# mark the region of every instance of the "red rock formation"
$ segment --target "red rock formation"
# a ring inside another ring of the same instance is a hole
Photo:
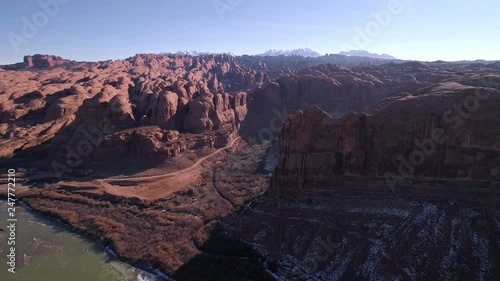
[[[242,125],[243,131],[255,136],[264,130],[271,130],[276,134],[281,123],[289,114],[312,105],[318,105],[331,114],[335,115],[342,114],[348,111],[367,111],[374,102],[379,91],[378,87],[382,87],[384,83],[372,76],[362,74],[348,68],[335,65],[324,65],[304,70],[295,75],[279,78],[258,89],[252,94],[249,106],[248,117]],[[391,94],[393,90],[386,88],[386,95]]]
[[[149,123],[158,125],[162,127],[168,127],[175,128],[175,123],[172,123],[174,117],[177,112],[179,105],[179,96],[175,93],[171,91],[163,91],[157,95],[153,96],[149,104],[148,111],[152,113],[149,119]]]
[[[492,88],[476,88],[447,83],[434,86],[412,95],[404,94],[386,99],[374,110],[368,114],[362,113],[349,113],[337,120],[316,106],[295,114],[286,120],[280,134],[280,154],[277,167],[273,176],[273,188],[280,191],[319,190],[331,188],[336,182],[338,175],[349,175],[452,178],[489,179],[500,180],[500,91]]]
[[[124,130],[105,136],[100,144],[94,147],[93,154],[89,157],[93,160],[104,160],[116,157],[124,157],[128,156],[140,158],[153,158],[158,157],[166,159],[181,155],[184,151],[206,148],[220,148],[225,146],[232,140],[232,136],[224,134],[218,134],[214,132],[209,132],[195,135],[189,134],[181,134],[177,131],[163,129],[157,126],[145,126],[137,128]]]
[[[62,144],[73,146],[81,137],[78,131],[97,129],[105,122],[115,133],[133,126],[144,126],[157,125],[162,129],[174,130],[183,133],[192,133],[201,134],[206,140],[197,140],[192,146],[197,148],[225,145],[236,132],[238,125],[244,120],[246,113],[246,93],[241,91],[264,82],[265,76],[258,72],[241,66],[234,57],[225,55],[208,55],[196,57],[181,55],[165,55],[143,54],[125,60],[90,63],[71,62],[55,56],[41,55],[25,56],[25,68],[40,68],[37,72],[21,71],[15,65],[0,71],[0,121],[0,135],[10,141],[4,143],[3,149],[0,155],[6,156],[11,155],[17,149],[25,150],[43,143],[48,150],[62,148]],[[145,146],[157,151],[158,145],[144,138]],[[125,141],[130,138],[123,138],[123,148],[130,147]],[[120,139],[116,139],[115,146],[120,147]],[[149,152],[140,155],[157,155]]]
[[[100,129],[104,124],[109,130],[106,134],[125,132],[127,129],[154,126],[162,130],[178,131],[182,137],[189,133],[200,134],[201,139],[189,147],[221,147],[228,143],[235,134],[239,133],[258,138],[279,132],[281,124],[289,114],[312,105],[317,105],[334,117],[338,117],[350,111],[367,112],[378,100],[404,92],[417,93],[439,83],[448,83],[448,89],[469,86],[478,87],[480,79],[494,75],[495,68],[474,68],[470,74],[457,75],[438,64],[413,63],[378,66],[368,65],[352,68],[335,65],[320,65],[297,71],[296,58],[288,58],[283,66],[289,68],[286,76],[268,82],[270,73],[278,72],[278,64],[269,65],[270,61],[259,61],[258,71],[244,66],[255,63],[248,58],[237,58],[226,55],[207,55],[201,56],[140,54],[125,60],[91,63],[66,61],[52,56],[36,56],[26,58],[27,65],[43,68],[31,72],[16,65],[4,67],[0,72],[0,142],[2,146],[0,157],[11,157],[15,151],[29,155],[42,155],[44,150],[50,155],[56,155],[53,150],[60,150],[66,145],[73,146],[81,137],[79,131]],[[155,152],[162,146],[153,141],[144,141]],[[123,148],[130,149],[128,137],[123,139]],[[34,147],[41,153],[30,153],[29,149]],[[113,145],[120,147],[120,138]],[[157,155],[157,152],[143,155]]]
[[[63,64],[63,63],[68,62],[62,58],[57,56],[35,54],[37,55],[31,56],[25,56],[24,59],[24,67],[29,68],[39,68],[52,67]]]

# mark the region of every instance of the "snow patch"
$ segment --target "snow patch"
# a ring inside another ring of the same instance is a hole
[[[260,241],[264,240],[264,239],[266,235],[267,234],[265,229],[260,230],[258,233],[255,234],[253,239],[255,240],[253,241]]]
[[[158,281],[158,278],[153,274],[147,272],[140,269],[138,269],[137,272],[137,281]]]
[[[473,250],[473,254],[476,259],[476,262],[479,266],[479,270],[476,275],[475,279],[480,281],[487,280],[491,280],[489,276],[492,269],[492,265],[490,264],[488,239],[486,239],[482,234],[481,236],[474,232],[472,239],[473,245],[474,245]]]
[[[404,218],[408,217],[411,213],[407,210],[398,208],[354,208],[349,211],[349,212],[354,213],[375,214],[382,215],[390,215],[399,217]]]
[[[380,240],[373,240],[375,241],[371,241],[375,244],[370,248],[368,256],[366,261],[363,265],[362,268],[362,272],[363,276],[371,276],[371,275],[376,269],[378,265],[382,259],[385,255],[384,245],[382,241]]]
[[[500,230],[500,220],[499,219],[495,217],[494,220],[496,225],[496,229],[499,230]]]

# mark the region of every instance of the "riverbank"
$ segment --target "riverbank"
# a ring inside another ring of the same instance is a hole
[[[107,253],[96,243],[92,239],[71,230],[64,225],[23,207],[18,205],[16,212],[17,217],[16,240],[16,274],[9,273],[5,270],[0,271],[0,279],[16,281],[31,280],[60,280],[60,279],[80,281],[93,280],[134,281],[138,280],[138,270],[122,262]],[[0,218],[2,226],[6,220],[6,201],[0,201]],[[6,244],[5,237],[0,237],[0,248],[2,252],[1,260],[5,259],[5,248],[10,246]]]
[[[218,254],[200,255],[199,250],[213,245],[211,238],[215,234],[210,227],[220,218],[230,214],[266,191],[266,180],[267,174],[256,172],[260,165],[260,152],[265,153],[265,148],[244,146],[235,152],[226,150],[212,156],[209,163],[204,163],[200,175],[192,179],[189,185],[167,197],[153,200],[122,196],[105,192],[88,192],[101,187],[89,182],[82,183],[82,188],[76,188],[63,182],[48,184],[39,183],[17,194],[33,210],[63,223],[73,230],[94,239],[104,248],[110,249],[117,258],[134,266],[153,273],[158,278],[169,279],[167,275],[176,280],[217,280],[221,275],[216,271],[204,276],[213,268],[225,269],[224,276],[229,280],[251,279],[251,276],[268,276],[258,258],[250,258],[253,254],[251,249],[245,252],[236,252],[228,256]],[[141,188],[147,193],[149,189],[137,185],[138,192]],[[211,249],[224,248],[224,244],[216,243],[217,247]],[[228,263],[235,265],[226,268]],[[210,269],[206,264],[212,265]]]

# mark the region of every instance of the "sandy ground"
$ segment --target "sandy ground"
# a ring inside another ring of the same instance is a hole
[[[17,183],[16,182],[14,195],[17,195],[23,192],[25,192],[29,190],[29,186],[25,185],[24,185],[21,183]],[[0,194],[2,196],[7,197],[8,190],[7,187],[7,183],[1,183]]]
[[[145,200],[153,200],[167,197],[178,191],[182,190],[188,187],[195,185],[204,169],[205,166],[210,164],[209,160],[223,151],[236,147],[240,142],[240,136],[225,147],[219,149],[199,159],[189,167],[177,171],[151,175],[129,176],[118,176],[101,179],[95,179],[88,182],[72,181],[64,181],[59,184],[71,187],[83,192],[99,193],[97,194],[107,193],[118,196],[127,197],[136,197]],[[141,174],[148,173],[143,171]]]

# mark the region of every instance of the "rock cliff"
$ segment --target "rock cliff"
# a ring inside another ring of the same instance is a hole
[[[280,153],[277,167],[273,176],[273,189],[280,191],[319,190],[332,188],[339,180],[340,175],[378,176],[392,178],[422,177],[427,178],[454,178],[500,180],[500,91],[492,88],[466,86],[450,82],[437,84],[411,94],[405,93],[385,99],[373,110],[368,113],[348,113],[337,119],[316,106],[297,112],[285,121],[280,134]]]
[[[235,57],[224,55],[207,55],[201,56],[140,54],[125,60],[92,63],[67,61],[59,57],[44,55],[25,56],[23,68],[0,71],[0,133],[2,137],[2,148],[0,156],[11,157],[15,152],[27,156],[55,155],[66,146],[75,147],[86,139],[81,132],[94,132],[101,137],[106,137],[105,143],[112,143],[116,149],[103,154],[109,156],[123,156],[128,153],[141,156],[174,155],[185,149],[223,146],[234,137],[247,112],[247,92],[257,85],[261,85],[269,79],[265,73],[247,68],[239,64]],[[181,134],[179,141],[183,143],[169,150],[171,145],[162,138],[153,137],[140,127],[148,127],[154,132],[176,131]],[[140,140],[146,152],[134,153],[133,140]],[[183,134],[199,134],[203,140],[196,140]],[[103,150],[94,148],[92,153]],[[110,133],[120,135],[111,137]]]
[[[140,54],[124,60],[94,62],[76,62],[49,55],[26,56],[23,66],[15,65],[0,68],[0,157],[9,158],[15,155],[30,157],[65,157],[68,147],[76,149],[91,136],[97,138],[88,157],[107,156],[171,157],[189,149],[224,146],[239,133],[249,142],[271,139],[279,133],[283,122],[290,114],[314,105],[320,107],[325,113],[311,111],[307,116],[295,115],[285,126],[281,137],[291,141],[287,149],[298,155],[287,155],[288,162],[280,162],[284,178],[298,172],[304,177],[301,181],[332,173],[382,175],[387,172],[399,174],[398,153],[406,157],[415,149],[416,138],[429,138],[434,129],[443,129],[450,139],[444,144],[436,145],[437,152],[427,157],[425,164],[410,170],[412,174],[425,176],[486,178],[496,174],[489,150],[498,144],[498,129],[494,123],[499,117],[493,113],[498,109],[496,86],[485,86],[485,81],[499,81],[496,64],[476,66],[413,62],[389,63],[381,65],[365,64],[355,67],[327,64],[313,65],[324,60],[307,60],[303,66],[311,66],[300,70],[299,58],[267,58],[235,57],[223,54],[201,56]],[[468,97],[477,91],[484,91],[492,96],[471,114],[455,108],[464,102],[473,103]],[[466,165],[474,153],[487,160],[488,171]],[[180,136],[171,144],[162,136],[176,131]],[[315,144],[314,139],[333,138],[336,142]],[[303,161],[308,170],[301,170],[295,161]],[[326,132],[315,124],[324,124],[331,130]],[[142,148],[139,153],[134,141],[140,141]],[[300,136],[298,132],[309,132],[310,137]],[[468,160],[456,160],[463,153]],[[461,127],[450,131],[450,127]],[[301,150],[306,157],[302,160]]]

